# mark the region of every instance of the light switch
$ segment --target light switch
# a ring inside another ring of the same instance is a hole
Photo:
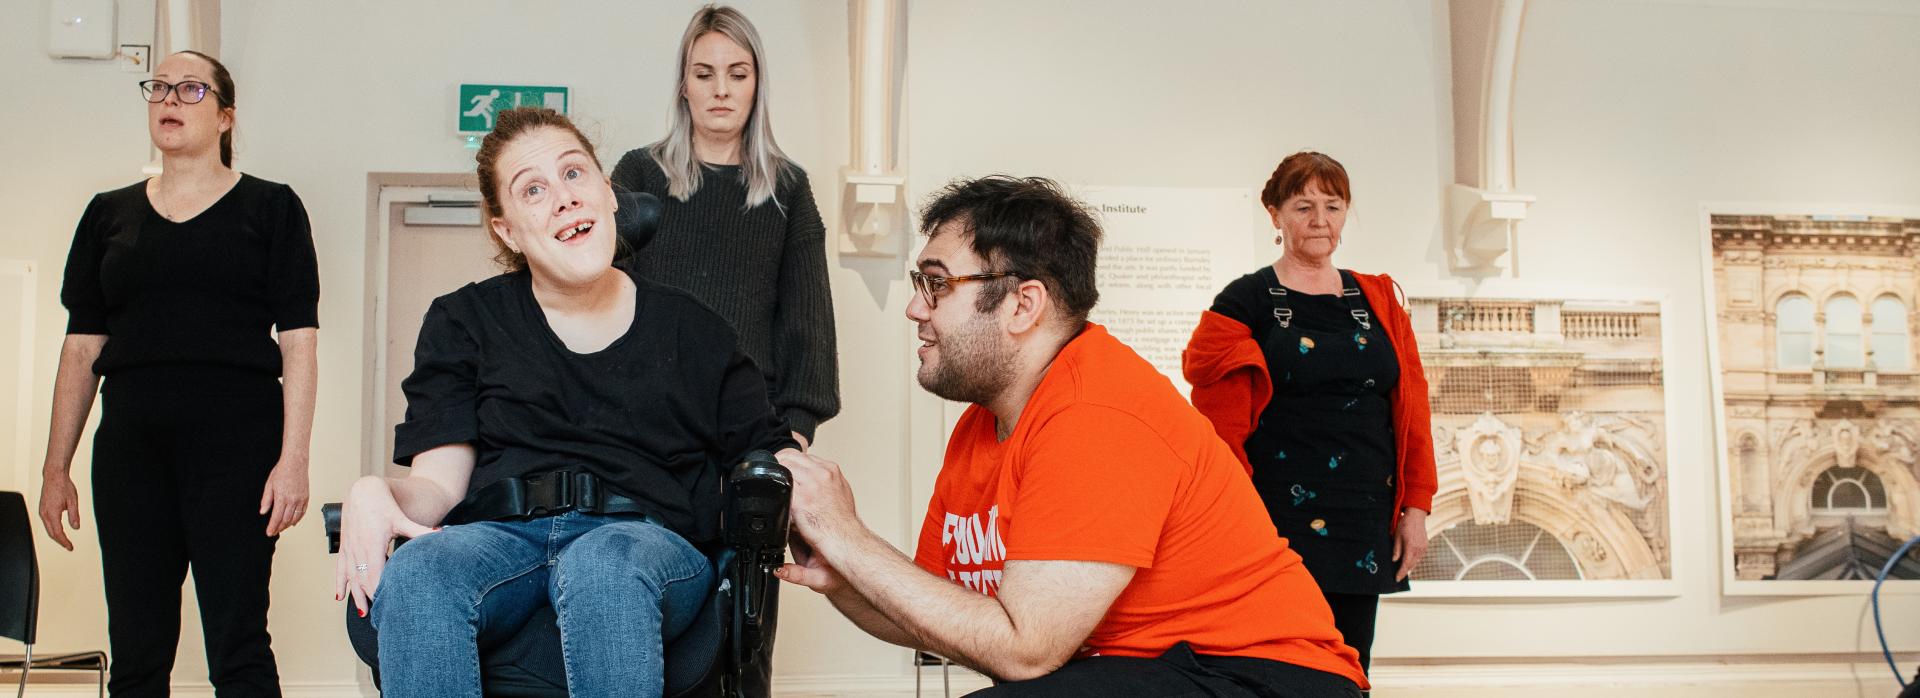
[[[53,57],[110,59],[116,55],[116,0],[49,0],[49,52]]]

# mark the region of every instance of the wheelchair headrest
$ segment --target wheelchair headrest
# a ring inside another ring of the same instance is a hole
[[[616,192],[618,207],[616,214],[616,229],[619,236],[627,245],[630,251],[636,251],[647,246],[657,231],[663,206],[659,198],[645,192]]]

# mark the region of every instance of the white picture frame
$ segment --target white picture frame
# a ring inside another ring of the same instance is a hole
[[[1460,299],[1480,301],[1517,301],[1652,305],[1659,313],[1662,417],[1660,442],[1667,493],[1665,508],[1667,552],[1666,578],[1641,579],[1521,580],[1450,581],[1416,580],[1408,592],[1382,596],[1388,603],[1415,603],[1451,599],[1502,599],[1525,598],[1552,599],[1665,598],[1679,597],[1688,581],[1686,560],[1695,552],[1689,549],[1686,536],[1676,535],[1677,502],[1688,496],[1685,480],[1671,477],[1682,454],[1675,452],[1674,416],[1679,406],[1675,391],[1669,389],[1664,375],[1677,351],[1669,298],[1661,291],[1627,287],[1581,286],[1497,278],[1401,284],[1407,299]],[[1438,552],[1429,547],[1428,556]]]
[[[1842,595],[1861,597],[1873,589],[1872,580],[1795,580],[1739,579],[1737,572],[1735,533],[1735,495],[1733,491],[1732,462],[1727,436],[1726,383],[1722,352],[1719,313],[1720,290],[1715,279],[1715,255],[1712,236],[1713,216],[1809,216],[1845,220],[1863,217],[1891,217],[1920,219],[1920,207],[1878,204],[1831,204],[1762,202],[1702,202],[1698,210],[1703,308],[1706,323],[1713,427],[1710,441],[1714,454],[1718,508],[1718,558],[1723,595],[1740,597],[1765,596],[1781,597]],[[1879,589],[1881,594],[1920,595],[1920,580],[1890,580]],[[1910,324],[1907,331],[1913,335],[1915,327]],[[1769,312],[1772,306],[1766,305],[1761,312]]]

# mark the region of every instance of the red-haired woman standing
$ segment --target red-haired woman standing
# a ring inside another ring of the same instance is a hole
[[[1275,262],[1228,284],[1204,316],[1183,357],[1184,374],[1193,387],[1193,401],[1246,464],[1279,532],[1303,558],[1335,613],[1336,625],[1368,667],[1379,595],[1408,589],[1407,578],[1426,550],[1425,520],[1436,486],[1426,382],[1407,310],[1398,302],[1391,278],[1335,268],[1331,258],[1339,245],[1352,197],[1345,167],[1323,153],[1301,152],[1283,159],[1263,189],[1261,200],[1271,216],[1283,254]]]

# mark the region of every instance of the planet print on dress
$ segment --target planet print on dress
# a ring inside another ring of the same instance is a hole
[[[1298,506],[1302,504],[1306,501],[1317,497],[1317,493],[1305,489],[1301,484],[1295,484],[1289,489],[1290,493],[1293,497],[1293,505]]]
[[[1363,559],[1356,562],[1356,567],[1365,570],[1370,574],[1377,574],[1379,569],[1375,559],[1374,551],[1369,550]]]
[[[1358,350],[1364,351],[1368,345],[1368,339],[1365,334],[1357,332],[1352,336]]]
[[[1324,537],[1329,534],[1325,521],[1322,519],[1314,519],[1309,524],[1310,528],[1317,534]],[[1371,557],[1371,551],[1368,556]]]
[[[1300,337],[1298,348],[1300,354],[1306,354],[1315,347],[1315,342],[1309,337]]]
[[[1329,462],[1328,465],[1329,469],[1337,469],[1343,456],[1334,456],[1329,458]]]
[[[1282,450],[1276,453],[1275,458],[1277,460],[1284,460],[1288,458],[1286,451]]]

